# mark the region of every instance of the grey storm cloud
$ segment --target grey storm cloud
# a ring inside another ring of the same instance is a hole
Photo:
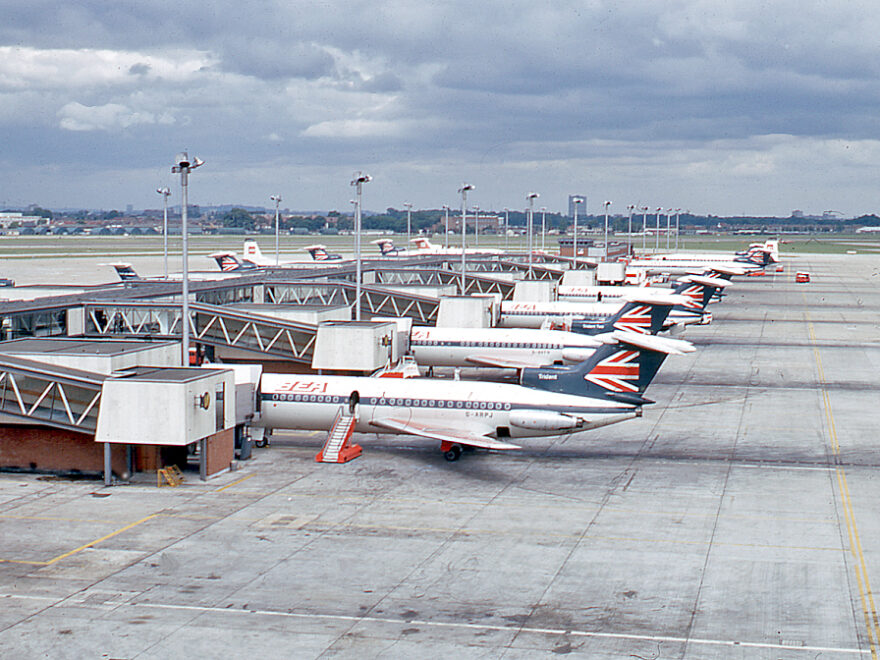
[[[270,176],[311,181],[310,165],[334,174],[371,166],[375,179],[410,188],[430,200],[429,184],[417,177],[423,167],[450,189],[465,175],[492,181],[481,186],[500,199],[527,185],[563,192],[584,178],[621,198],[629,187],[656,180],[656,190],[694,197],[693,173],[751,186],[821,159],[839,162],[842,180],[851,181],[856,153],[862,168],[880,137],[880,123],[874,110],[878,101],[880,7],[861,0],[841,6],[820,2],[745,0],[727,5],[713,0],[605,1],[560,0],[421,3],[401,0],[309,0],[293,3],[161,1],[111,3],[89,0],[59,6],[44,0],[9,0],[0,30],[0,137],[4,143],[0,172],[26,192],[46,189],[29,183],[19,163],[74,163],[82,170],[105,166],[79,145],[92,136],[104,149],[130,154],[133,170],[150,170],[160,149],[174,153],[182,143],[214,155],[214,167],[229,174],[216,190],[249,201],[248,180],[230,184],[237,163],[265,163]],[[731,193],[731,200],[747,198],[784,210],[807,188],[802,180],[820,173],[802,171],[797,186],[774,181],[776,195]],[[76,184],[76,173],[66,172],[56,184],[59,199],[89,187]],[[318,209],[329,188],[311,184],[312,206]],[[712,204],[707,195],[680,204]],[[708,182],[702,188],[717,193],[719,186]]]

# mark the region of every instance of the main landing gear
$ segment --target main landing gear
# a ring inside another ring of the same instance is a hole
[[[463,452],[463,448],[460,444],[443,441],[440,448],[443,453],[444,457],[447,461],[453,462],[458,460]]]

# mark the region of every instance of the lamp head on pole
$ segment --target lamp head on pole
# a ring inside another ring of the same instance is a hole
[[[171,195],[171,192],[169,188],[165,187],[156,190],[157,193],[162,195],[166,198]]]
[[[270,195],[270,200],[274,201],[276,203],[276,207],[282,200],[282,199],[280,195]]]
[[[351,184],[353,186],[357,186],[371,181],[372,177],[370,175],[359,172],[354,175],[353,181],[352,179]]]
[[[196,157],[190,158],[187,152],[180,152],[175,158],[176,163],[172,168],[172,173],[178,173],[187,172],[204,164],[204,161]]]
[[[463,183],[461,187],[458,191],[459,193],[464,194],[475,189],[475,186],[471,184],[465,183]]]
[[[604,204],[605,209],[607,210],[608,207],[614,203],[611,201],[605,201]]]

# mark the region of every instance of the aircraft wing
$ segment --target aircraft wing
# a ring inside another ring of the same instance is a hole
[[[519,369],[544,365],[539,361],[521,361],[484,355],[471,355],[466,357],[466,361],[478,366],[502,368],[508,368]]]
[[[434,427],[422,423],[391,418],[383,418],[381,419],[373,419],[370,424],[379,428],[400,433],[404,433],[427,438],[487,449],[503,450],[520,449],[518,445],[502,442],[485,436],[454,429]]]

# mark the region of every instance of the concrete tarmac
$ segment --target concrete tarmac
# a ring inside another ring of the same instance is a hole
[[[436,445],[416,438],[362,435],[363,456],[345,466],[313,463],[324,433],[283,433],[238,469],[202,484],[193,472],[182,487],[158,489],[147,474],[131,485],[103,488],[99,482],[0,474],[0,648],[4,657],[100,658],[237,657],[293,658],[382,657],[534,658],[561,655],[589,658],[876,658],[880,628],[873,589],[880,585],[880,458],[877,428],[880,421],[880,271],[877,256],[813,256],[786,263],[785,274],[738,280],[708,326],[686,331],[699,351],[668,360],[648,394],[657,401],[641,419],[565,438],[532,441],[517,453],[468,452],[456,464],[444,461]],[[811,270],[813,283],[794,284],[794,270]]]

